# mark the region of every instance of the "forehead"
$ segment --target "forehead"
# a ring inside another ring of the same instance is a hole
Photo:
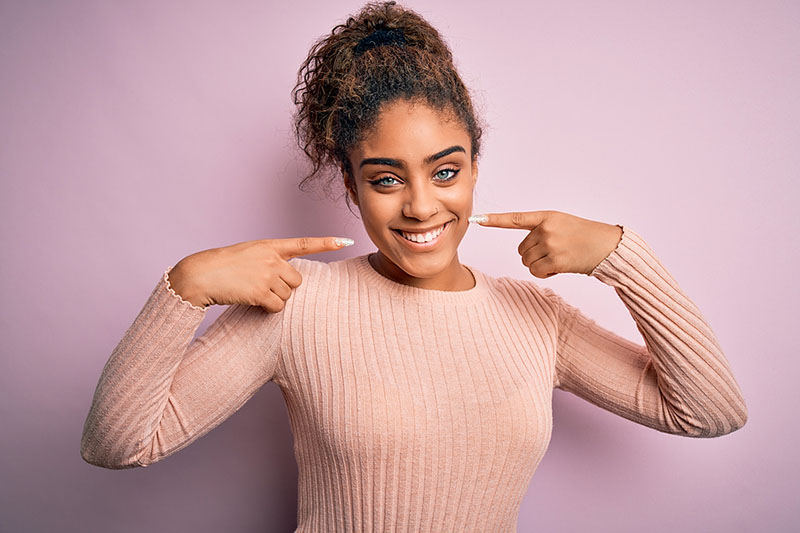
[[[383,108],[374,126],[366,132],[364,139],[354,148],[353,155],[359,160],[364,157],[392,157],[413,162],[421,161],[427,156],[453,145],[459,144],[469,149],[469,135],[462,123],[451,113],[439,111],[423,103],[412,104],[405,101],[399,101]]]

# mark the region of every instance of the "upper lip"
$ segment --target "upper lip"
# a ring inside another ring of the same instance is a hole
[[[398,231],[402,231],[410,233],[426,233],[433,230],[437,229],[448,223],[452,221],[452,219],[435,226],[429,226],[428,228],[414,229],[392,228]]]

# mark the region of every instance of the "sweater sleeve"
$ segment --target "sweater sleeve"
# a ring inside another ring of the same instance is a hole
[[[612,287],[630,312],[645,342],[643,347],[603,328],[548,288],[545,292],[556,308],[558,319],[558,335],[554,382],[555,387],[572,393],[610,412],[662,432],[691,437],[718,437],[742,428],[747,419],[747,407],[735,378],[712,330],[695,305],[684,293],[642,238],[629,228],[623,227],[623,235],[617,246],[589,275]]]
[[[119,469],[150,465],[182,449],[223,422],[252,397],[263,384],[274,377],[280,361],[283,313],[269,313],[259,306],[230,305],[197,340],[193,338],[207,311],[184,300],[169,286],[168,267],[138,315],[108,359],[100,376],[83,430],[81,442],[81,455],[86,462],[103,468]]]

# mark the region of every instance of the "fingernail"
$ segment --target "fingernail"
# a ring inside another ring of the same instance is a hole
[[[337,238],[339,237],[335,238],[335,242],[338,246],[342,247],[346,246],[350,246],[354,244],[354,240],[349,238]]]
[[[488,216],[486,215],[473,215],[468,218],[469,223],[479,223],[488,222]]]

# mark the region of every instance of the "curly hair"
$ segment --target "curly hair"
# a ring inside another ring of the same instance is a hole
[[[343,171],[345,198],[350,209],[350,201],[347,188],[355,185],[346,181],[353,175],[348,153],[374,128],[382,106],[399,99],[427,103],[430,107],[454,117],[462,123],[470,136],[472,159],[476,160],[480,152],[480,144],[483,127],[475,113],[470,94],[455,67],[451,50],[434,27],[413,10],[400,6],[394,1],[368,3],[355,15],[334,27],[330,34],[316,41],[298,72],[298,80],[292,92],[293,101],[297,107],[293,119],[297,142],[312,164],[311,172],[302,179],[298,187],[304,191],[310,183],[322,181],[326,193],[330,193],[332,184],[341,183],[339,170]],[[382,36],[385,46],[379,45]]]

